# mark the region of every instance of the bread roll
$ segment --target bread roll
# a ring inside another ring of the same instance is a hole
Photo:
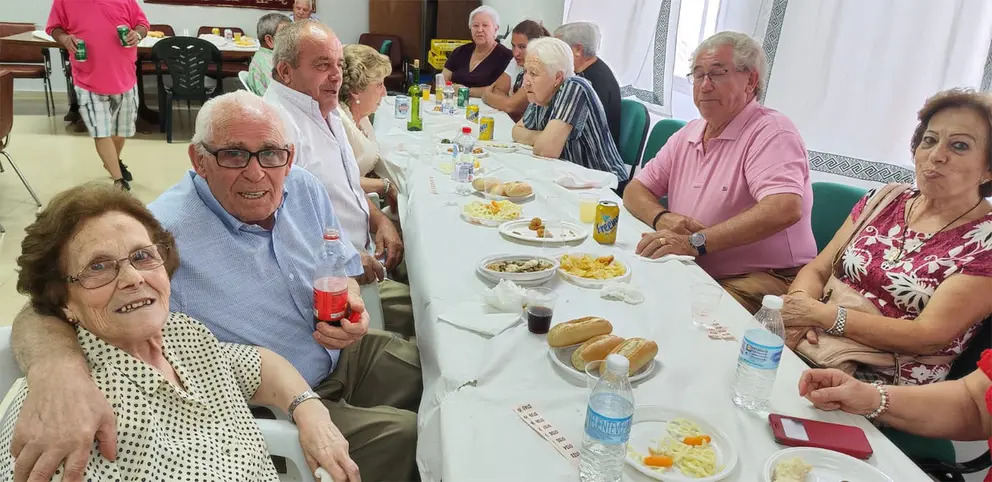
[[[503,184],[503,191],[505,196],[510,197],[523,197],[531,195],[533,191],[531,186],[528,183],[520,181],[511,181]]]
[[[613,335],[599,335],[588,340],[573,352],[571,359],[572,365],[580,371],[584,371],[587,363],[594,361],[605,359],[609,352],[625,340],[621,337]]]
[[[630,338],[614,348],[609,354],[618,354],[626,357],[629,361],[629,368],[628,375],[632,375],[640,370],[654,359],[658,352],[658,347],[655,342],[641,338]],[[600,371],[605,373],[606,367],[604,363]]]
[[[603,318],[590,316],[577,319],[562,323],[552,327],[547,335],[548,344],[553,347],[562,347],[581,343],[595,336],[608,334],[612,332],[612,326],[610,322]]]

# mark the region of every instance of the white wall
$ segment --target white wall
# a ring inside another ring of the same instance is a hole
[[[169,24],[180,34],[187,28],[193,34],[200,25],[219,25],[240,27],[250,35],[255,37],[255,26],[259,17],[273,11],[243,8],[180,6],[146,3],[139,1],[150,23]],[[360,35],[368,31],[369,19],[369,0],[317,0],[317,14],[321,20],[333,28],[343,43],[356,43]],[[487,4],[499,10],[504,25],[512,27],[525,18],[543,20],[546,27],[551,31],[562,23],[564,0],[483,0]],[[0,10],[4,21],[32,22],[42,29],[46,23],[52,0],[39,1],[23,0],[0,0],[3,6]],[[57,62],[53,67],[53,85],[55,91],[65,91],[64,76]],[[42,90],[42,81],[19,80],[15,82],[15,90]],[[59,58],[58,52],[53,50],[53,60]]]

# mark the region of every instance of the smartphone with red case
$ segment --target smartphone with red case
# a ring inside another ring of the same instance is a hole
[[[861,459],[869,459],[873,452],[864,432],[858,427],[785,416],[777,414],[770,414],[768,418],[774,434],[776,442],[782,445],[821,448],[840,452]]]

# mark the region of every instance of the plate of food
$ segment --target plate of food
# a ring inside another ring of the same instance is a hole
[[[490,155],[487,150],[479,146],[475,146],[472,151],[473,156],[480,158],[488,157]],[[441,144],[440,148],[438,152],[443,153],[453,154],[454,146],[453,144],[438,143]]]
[[[515,143],[516,148],[522,150],[526,151],[531,152],[533,151],[533,147],[534,146],[521,143]]]
[[[655,342],[641,338],[632,338],[626,339],[612,334],[612,324],[604,318],[591,316],[576,319],[555,325],[548,333],[549,355],[552,361],[566,373],[581,381],[586,379],[585,369],[587,364],[594,361],[603,360],[610,354],[617,354],[627,357],[630,363],[630,382],[637,382],[651,376],[657,365],[655,359],[659,349]]]
[[[434,168],[438,171],[444,174],[449,175],[453,172],[453,161],[446,159],[435,163]],[[474,161],[474,173],[477,174],[484,172],[486,170],[486,166],[480,159],[476,158]]]
[[[530,184],[522,181],[508,181],[504,182],[496,178],[476,178],[472,183],[473,187],[477,193],[489,199],[502,200],[507,200],[518,202],[528,200],[534,197],[533,187]]]
[[[484,226],[495,227],[506,221],[518,219],[522,216],[522,207],[512,202],[504,200],[498,201],[472,201],[463,206],[461,216],[464,220],[470,223]]]
[[[544,283],[553,277],[557,270],[558,265],[557,260],[548,257],[524,255],[504,255],[487,256],[481,259],[476,266],[481,275],[489,280],[497,283],[503,278],[519,284],[523,283],[536,282]]]
[[[772,455],[765,464],[763,472],[763,482],[828,482],[847,481],[870,482],[892,482],[892,479],[874,467],[862,461],[841,453],[829,450],[809,447],[798,447],[781,450]]]
[[[567,253],[559,256],[559,272],[563,278],[581,287],[590,288],[600,288],[606,283],[611,281],[624,282],[630,278],[630,266],[611,255],[599,256],[587,253]]]
[[[486,149],[494,152],[509,153],[515,152],[517,149],[517,144],[513,143],[508,143],[492,141],[480,141],[479,144]]]
[[[257,48],[258,44],[256,40],[250,37],[242,35],[240,39],[235,41],[233,39],[230,44],[237,48]]]
[[[499,232],[504,236],[522,241],[537,243],[551,242],[556,243],[566,243],[579,241],[585,239],[589,234],[582,226],[566,221],[546,220],[536,217],[529,220],[510,221],[500,225]]]
[[[626,458],[627,463],[643,474],[654,479],[669,482],[712,482],[720,480],[730,475],[738,461],[737,451],[726,434],[701,417],[686,411],[658,406],[635,406]]]

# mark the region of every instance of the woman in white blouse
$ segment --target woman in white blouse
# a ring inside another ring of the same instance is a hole
[[[306,381],[284,358],[264,348],[219,342],[204,325],[181,313],[170,312],[170,277],[180,263],[175,241],[138,199],[106,185],[90,184],[71,188],[55,197],[27,229],[19,259],[18,291],[29,296],[34,309],[75,325],[79,345],[88,362],[92,378],[114,408],[117,431],[117,455],[110,446],[95,445],[87,460],[65,460],[67,466],[85,465],[84,480],[245,480],[275,482],[279,479],[247,402],[277,407],[288,412],[299,428],[301,445],[313,472],[321,466],[337,480],[359,480],[358,467],[348,455],[348,445],[318,398],[312,398]],[[11,452],[13,429],[29,388],[21,384],[0,430],[0,473],[24,477],[40,454],[18,450],[16,464]]]
[[[390,59],[369,46],[358,44],[350,44],[343,47],[344,53],[343,80],[339,93],[339,112],[362,175],[361,186],[364,192],[377,194],[390,205],[395,213],[398,191],[396,185],[387,177],[385,168],[381,161],[373,127],[368,116],[375,112],[386,93],[383,80],[392,72]]]

